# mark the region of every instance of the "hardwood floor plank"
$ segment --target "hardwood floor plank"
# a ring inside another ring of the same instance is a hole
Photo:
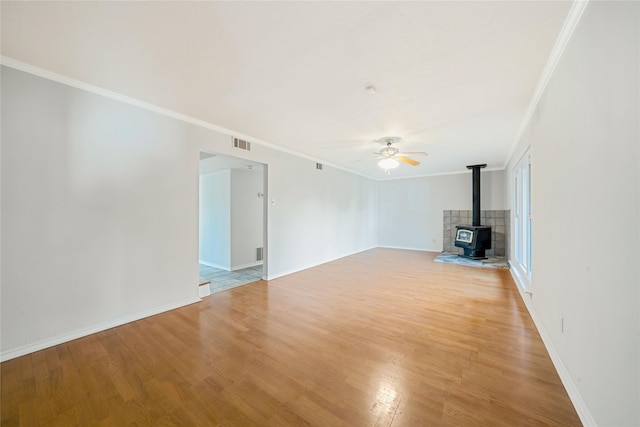
[[[271,281],[261,281],[214,294],[195,304],[131,323],[2,363],[2,426],[94,425],[99,426],[266,426],[458,426],[462,425],[503,426],[579,426],[580,422],[508,271],[433,263],[434,253],[385,249],[374,249]]]

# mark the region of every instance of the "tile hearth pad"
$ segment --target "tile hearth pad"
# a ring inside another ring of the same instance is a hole
[[[463,265],[486,268],[495,268],[508,269],[509,267],[507,259],[503,257],[494,257],[490,256],[483,260],[473,260],[459,256],[454,253],[441,252],[433,261],[438,262]]]

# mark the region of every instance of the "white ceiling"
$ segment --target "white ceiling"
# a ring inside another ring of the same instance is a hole
[[[377,179],[386,177],[373,161],[357,162],[383,147],[372,141],[385,136],[402,136],[401,151],[428,151],[429,157],[415,158],[423,163],[415,167],[403,164],[392,172],[391,178],[465,171],[466,164],[487,163],[490,168],[503,168],[532,98],[539,78],[572,4],[564,1],[295,2],[2,2],[2,55],[219,126]],[[366,93],[368,84],[376,86],[376,94]]]

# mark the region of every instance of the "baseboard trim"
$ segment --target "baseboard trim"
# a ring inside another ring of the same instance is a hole
[[[377,246],[372,246],[367,248],[360,250],[355,251],[351,253],[346,254],[314,264],[312,264],[298,268],[289,270],[272,275],[268,274],[265,276],[263,276],[263,280],[272,280],[292,274],[311,268],[346,257],[370,250],[375,248]]]
[[[220,269],[227,271],[231,271],[230,267],[228,266],[224,266],[219,264],[211,263],[201,260],[199,260],[199,264],[205,265],[209,267]]]
[[[411,250],[411,251],[432,252],[437,252],[439,253],[443,251],[440,249],[421,248],[409,247],[393,246],[381,245],[380,244],[379,248],[390,249]]]
[[[589,410],[576,385],[563,362],[543,324],[539,318],[532,303],[532,293],[523,289],[524,284],[520,282],[521,278],[514,268],[509,269],[515,282],[520,295],[540,335],[555,368],[583,425],[586,426],[597,426],[596,422]]]
[[[239,270],[256,266],[263,265],[263,261],[258,261],[250,263],[231,267],[231,270],[229,271],[235,271]]]
[[[0,361],[3,362],[51,347],[106,330],[161,313],[202,301],[196,297],[184,299],[135,314],[126,316],[96,325],[80,329],[49,338],[33,343],[5,351],[0,353]]]

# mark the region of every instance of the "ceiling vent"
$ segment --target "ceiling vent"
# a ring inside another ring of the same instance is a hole
[[[233,143],[233,147],[247,151],[251,151],[251,143],[247,141],[238,138],[232,137]]]

